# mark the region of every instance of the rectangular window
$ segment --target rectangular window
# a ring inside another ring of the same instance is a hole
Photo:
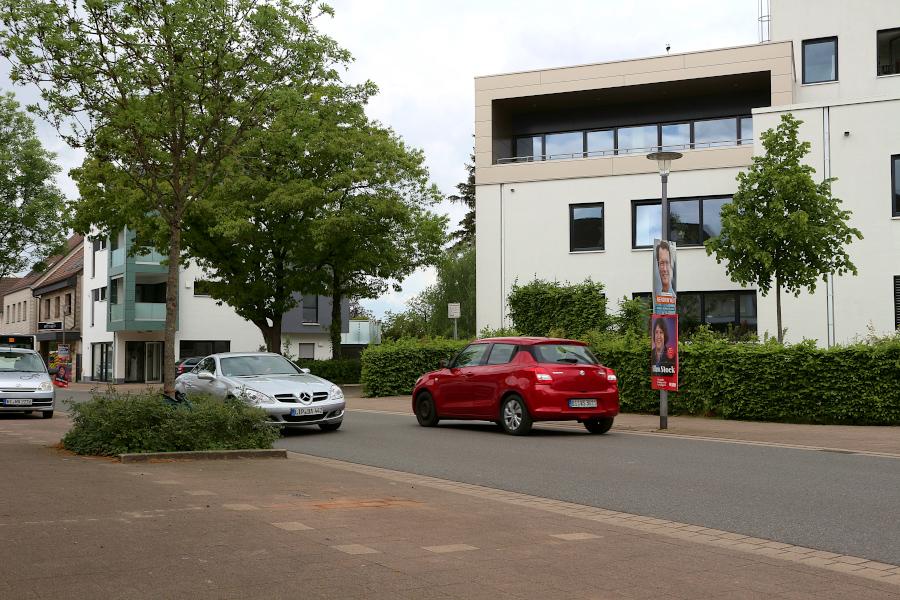
[[[739,142],[742,144],[752,143],[753,139],[753,121],[752,117],[742,117],[740,120],[740,138]]]
[[[721,234],[721,207],[732,200],[729,195],[704,198],[678,198],[669,200],[669,239],[681,246],[701,246],[707,239]],[[652,247],[654,239],[661,238],[661,222],[660,209],[661,201],[657,200],[633,201],[633,248]]]
[[[487,361],[486,362],[487,365],[499,365],[509,363],[516,352],[517,346],[513,344],[493,344]]]
[[[112,342],[92,343],[92,376],[95,381],[112,381],[113,350],[113,346]]]
[[[205,357],[215,353],[230,352],[230,340],[181,340],[179,343],[179,357],[183,359],[191,357]]]
[[[65,295],[64,314],[68,315],[73,313],[74,309],[72,302],[72,293],[66,293]]]
[[[900,155],[894,155],[891,159],[891,173],[892,195],[892,215],[895,217],[900,216]]]
[[[315,324],[319,322],[318,315],[318,295],[304,295],[302,298],[302,317],[303,323]]]
[[[51,315],[50,300],[51,299],[46,299],[44,302],[44,317],[45,319],[49,319]]]
[[[615,135],[614,130],[591,131],[587,132],[587,152],[588,156],[604,156],[613,155],[615,148]]]
[[[728,118],[724,119],[719,119],[700,121],[694,122],[694,143],[696,148],[704,148],[733,145],[735,144],[738,137],[738,126],[736,118]]]
[[[573,132],[550,134],[545,135],[545,152],[548,160],[563,159],[582,158],[584,151],[584,133],[580,132]]]
[[[27,305],[28,305],[27,301],[23,301],[23,321],[27,320],[28,319],[27,312]]]
[[[58,295],[54,299],[54,312],[55,318],[59,318],[61,314],[61,299]]]
[[[715,330],[724,332],[730,329],[738,334],[757,331],[757,309],[756,292],[752,290],[729,291],[677,292],[677,310],[679,317],[679,331],[683,334],[690,333],[700,325],[705,324]],[[645,299],[649,302],[650,292],[633,293],[633,298]]]
[[[166,303],[166,282],[152,284],[135,284],[135,302],[140,303]]]
[[[837,37],[830,37],[808,40],[803,40],[802,45],[802,82],[805,84],[838,81],[838,42]]]
[[[663,151],[676,151],[690,148],[691,138],[691,127],[690,123],[681,123],[677,124],[666,124],[661,126],[661,142]]]
[[[110,303],[115,305],[119,303],[119,298],[121,294],[124,282],[123,278],[119,277],[111,281],[110,296]]]
[[[882,30],[877,32],[877,75],[891,75],[900,74],[900,28],[894,28],[892,29]]]
[[[598,250],[604,250],[604,203],[594,203],[592,204],[575,204],[569,205],[570,213],[570,252]]]
[[[658,127],[655,125],[644,125],[646,126],[628,127],[622,127],[617,130],[618,136],[618,152],[621,154],[634,153],[644,153],[654,151],[658,144]]]
[[[299,343],[299,351],[298,358],[302,360],[315,360],[315,343]]]
[[[536,136],[527,136],[516,138],[515,145],[515,155],[518,162],[539,160],[543,160],[543,136],[538,135]]]

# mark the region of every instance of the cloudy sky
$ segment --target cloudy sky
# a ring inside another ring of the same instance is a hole
[[[424,149],[432,179],[445,194],[455,193],[455,185],[466,177],[464,166],[471,152],[474,123],[474,76],[660,55],[670,43],[672,53],[757,43],[758,0],[494,0],[329,0],[336,17],[322,20],[319,26],[353,54],[355,59],[345,76],[348,82],[373,80],[381,91],[368,108],[370,116],[394,128],[409,144]],[[406,301],[434,281],[434,270],[426,270],[404,281],[402,292],[363,302],[380,318],[386,310],[401,311]],[[82,155],[68,148],[47,125],[39,123],[39,134],[46,147],[56,152],[64,172],[81,163]],[[0,87],[13,90],[24,104],[34,99],[34,91],[10,85],[5,64],[0,70]],[[438,207],[455,225],[465,211],[446,202]],[[71,198],[78,196],[74,184],[63,174],[59,185]]]

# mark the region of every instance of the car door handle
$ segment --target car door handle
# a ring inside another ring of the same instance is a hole
[[[463,376],[468,379],[473,377],[474,375],[471,373],[465,373]]]

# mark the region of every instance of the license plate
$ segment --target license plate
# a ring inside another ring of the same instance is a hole
[[[6,399],[3,403],[7,406],[32,406],[32,399]]]
[[[569,399],[569,407],[574,408],[597,408],[597,400],[592,398],[588,399]]]
[[[290,412],[291,416],[318,415],[323,414],[323,409],[319,408],[311,407],[299,407],[297,408],[291,408]]]

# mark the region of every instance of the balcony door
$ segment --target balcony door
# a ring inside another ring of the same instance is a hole
[[[125,346],[125,357],[126,361],[125,372],[125,383],[158,383],[162,381],[163,355],[163,342],[156,341],[144,342],[138,342],[126,341]]]
[[[148,383],[159,383],[163,381],[163,342],[147,342],[145,346],[145,381]]]

